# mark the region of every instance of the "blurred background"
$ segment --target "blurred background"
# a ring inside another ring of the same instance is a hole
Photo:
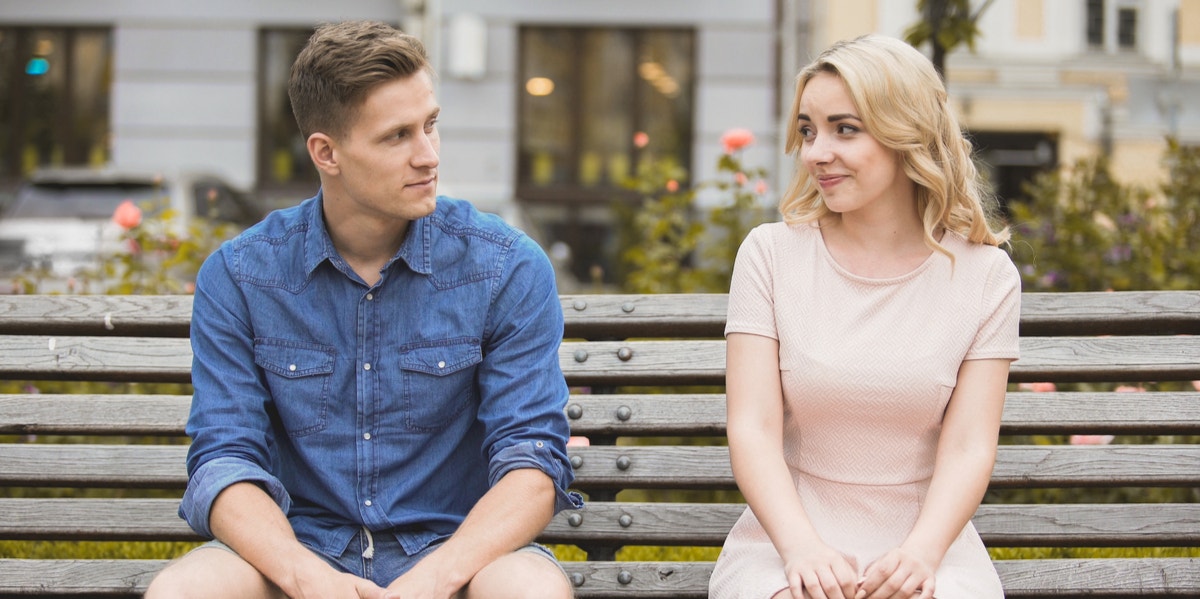
[[[724,176],[722,134],[735,127],[750,131],[755,142],[737,149],[737,167],[758,172],[752,201],[769,210],[794,169],[782,152],[783,116],[791,102],[794,75],[812,56],[836,40],[871,32],[925,40],[919,47],[942,62],[956,109],[977,146],[981,165],[1004,207],[1024,201],[1028,186],[1038,176],[1087,157],[1103,156],[1114,178],[1129,184],[1157,185],[1167,175],[1163,157],[1171,138],[1186,147],[1200,145],[1200,0],[0,0],[0,204],[9,205],[36,179],[52,187],[109,185],[114,178],[133,186],[149,172],[156,185],[202,179],[191,195],[221,199],[238,212],[228,220],[239,223],[263,211],[300,202],[316,193],[317,178],[292,118],[286,94],[289,65],[317,23],[342,19],[383,19],[425,39],[436,71],[442,108],[441,192],[470,200],[527,230],[551,253],[564,273],[564,292],[585,282],[603,286],[620,283],[622,205],[637,208],[647,195],[631,180],[650,177],[641,169],[658,164],[666,181],[683,184],[696,206],[718,205],[729,189],[697,184]],[[109,169],[109,183],[84,182],[64,166]],[[941,18],[958,9],[957,21]]]

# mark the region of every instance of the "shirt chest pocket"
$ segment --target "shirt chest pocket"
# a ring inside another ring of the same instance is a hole
[[[478,339],[456,339],[438,343],[409,348],[400,352],[399,363],[403,379],[404,424],[411,430],[431,431],[445,427],[470,406],[477,402],[476,367],[483,359]]]
[[[274,339],[255,339],[255,364],[265,372],[264,376],[276,409],[288,435],[292,437],[299,437],[321,431],[327,426],[330,390],[336,354],[333,348],[325,345]]]

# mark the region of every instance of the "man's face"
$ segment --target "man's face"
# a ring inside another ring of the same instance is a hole
[[[347,197],[337,199],[337,209],[357,211],[363,216],[415,220],[432,213],[436,205],[437,169],[439,162],[440,139],[436,126],[440,108],[436,100],[430,75],[424,69],[414,75],[379,85],[371,91],[357,111],[346,134],[336,141],[334,150],[339,170],[340,186]]]

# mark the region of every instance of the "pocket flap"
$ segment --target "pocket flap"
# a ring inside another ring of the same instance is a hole
[[[411,348],[400,355],[400,366],[404,369],[437,376],[448,375],[478,364],[482,359],[481,348],[477,341],[469,340],[443,345]]]
[[[335,354],[333,347],[316,344],[270,339],[255,339],[255,362],[259,367],[284,377],[293,378],[333,373]]]

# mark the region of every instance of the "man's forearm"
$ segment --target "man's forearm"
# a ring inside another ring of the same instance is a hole
[[[307,568],[329,568],[326,563],[300,543],[286,517],[269,495],[254,483],[242,482],[229,486],[218,495],[211,508],[210,526],[215,537],[230,547],[268,579],[277,585],[289,596],[297,596],[295,571]]]
[[[545,473],[535,469],[518,469],[505,474],[474,506],[453,536],[414,569],[413,574],[430,575],[453,592],[465,586],[480,570],[493,561],[532,542],[548,524],[553,516],[555,493],[554,483]]]

